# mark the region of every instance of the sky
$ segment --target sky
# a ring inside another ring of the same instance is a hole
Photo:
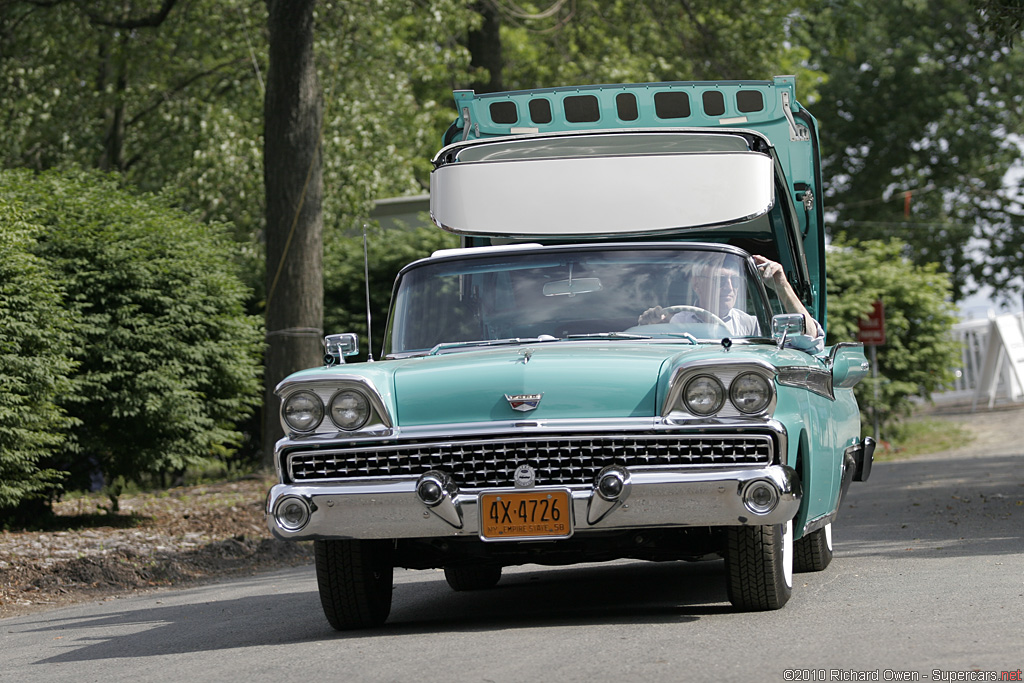
[[[1024,307],[1021,296],[1014,297],[1009,303],[999,302],[997,301],[991,288],[985,287],[975,294],[966,298],[958,304],[960,320],[983,319],[1007,313],[1020,313]]]

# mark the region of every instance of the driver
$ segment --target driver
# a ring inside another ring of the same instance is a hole
[[[757,318],[736,307],[745,280],[732,258],[728,262],[713,261],[700,263],[695,270],[692,286],[697,298],[697,306],[717,316],[733,336],[760,336],[761,332]],[[822,327],[808,312],[788,281],[781,265],[760,255],[753,255],[762,278],[767,286],[775,290],[784,310],[788,313],[800,313],[804,318],[804,331],[811,338],[810,352],[821,350],[824,345],[824,333]],[[657,306],[644,312],[637,322],[642,325],[666,322],[679,323],[710,322],[705,312],[692,310],[692,307],[663,307]]]

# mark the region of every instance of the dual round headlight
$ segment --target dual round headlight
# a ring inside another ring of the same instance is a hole
[[[688,381],[683,390],[683,403],[687,410],[696,415],[705,416],[713,414],[719,411],[724,403],[725,397],[725,390],[722,384],[716,377],[709,375],[698,375]]]
[[[282,405],[282,418],[287,427],[296,432],[305,433],[315,430],[321,423],[325,415],[324,404],[315,392],[302,390],[294,393],[287,397]],[[336,392],[328,403],[326,412],[333,424],[342,430],[351,431],[361,428],[369,419],[371,411],[369,400],[362,392],[349,389]]]
[[[343,390],[336,393],[329,402],[328,411],[332,422],[341,429],[348,431],[359,429],[368,421],[370,414],[370,405],[366,397],[360,392],[353,390]]]
[[[321,423],[324,413],[323,403],[315,393],[308,391],[298,391],[289,396],[282,405],[282,418],[289,428],[297,432],[308,432],[313,430]]]
[[[730,400],[735,407],[741,412],[748,414],[760,413],[767,408],[773,396],[773,387],[764,376],[757,373],[749,372],[738,375],[731,383],[729,392]]]
[[[727,393],[722,383],[716,376],[708,374],[700,374],[689,379],[683,388],[681,398],[683,407],[690,413],[703,417],[715,414],[723,407]],[[728,393],[729,400],[738,411],[745,414],[757,414],[763,412],[771,403],[773,396],[772,384],[763,375],[753,372],[746,372],[738,375],[731,381]]]

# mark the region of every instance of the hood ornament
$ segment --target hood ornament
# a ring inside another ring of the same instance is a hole
[[[542,393],[539,394],[533,394],[511,395],[505,394],[505,398],[513,410],[524,412],[532,411],[538,407],[543,395]]]

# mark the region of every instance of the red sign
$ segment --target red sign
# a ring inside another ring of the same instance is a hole
[[[860,319],[857,340],[866,345],[885,345],[885,323],[884,308],[881,300],[876,300],[873,305],[872,311],[866,316]]]

